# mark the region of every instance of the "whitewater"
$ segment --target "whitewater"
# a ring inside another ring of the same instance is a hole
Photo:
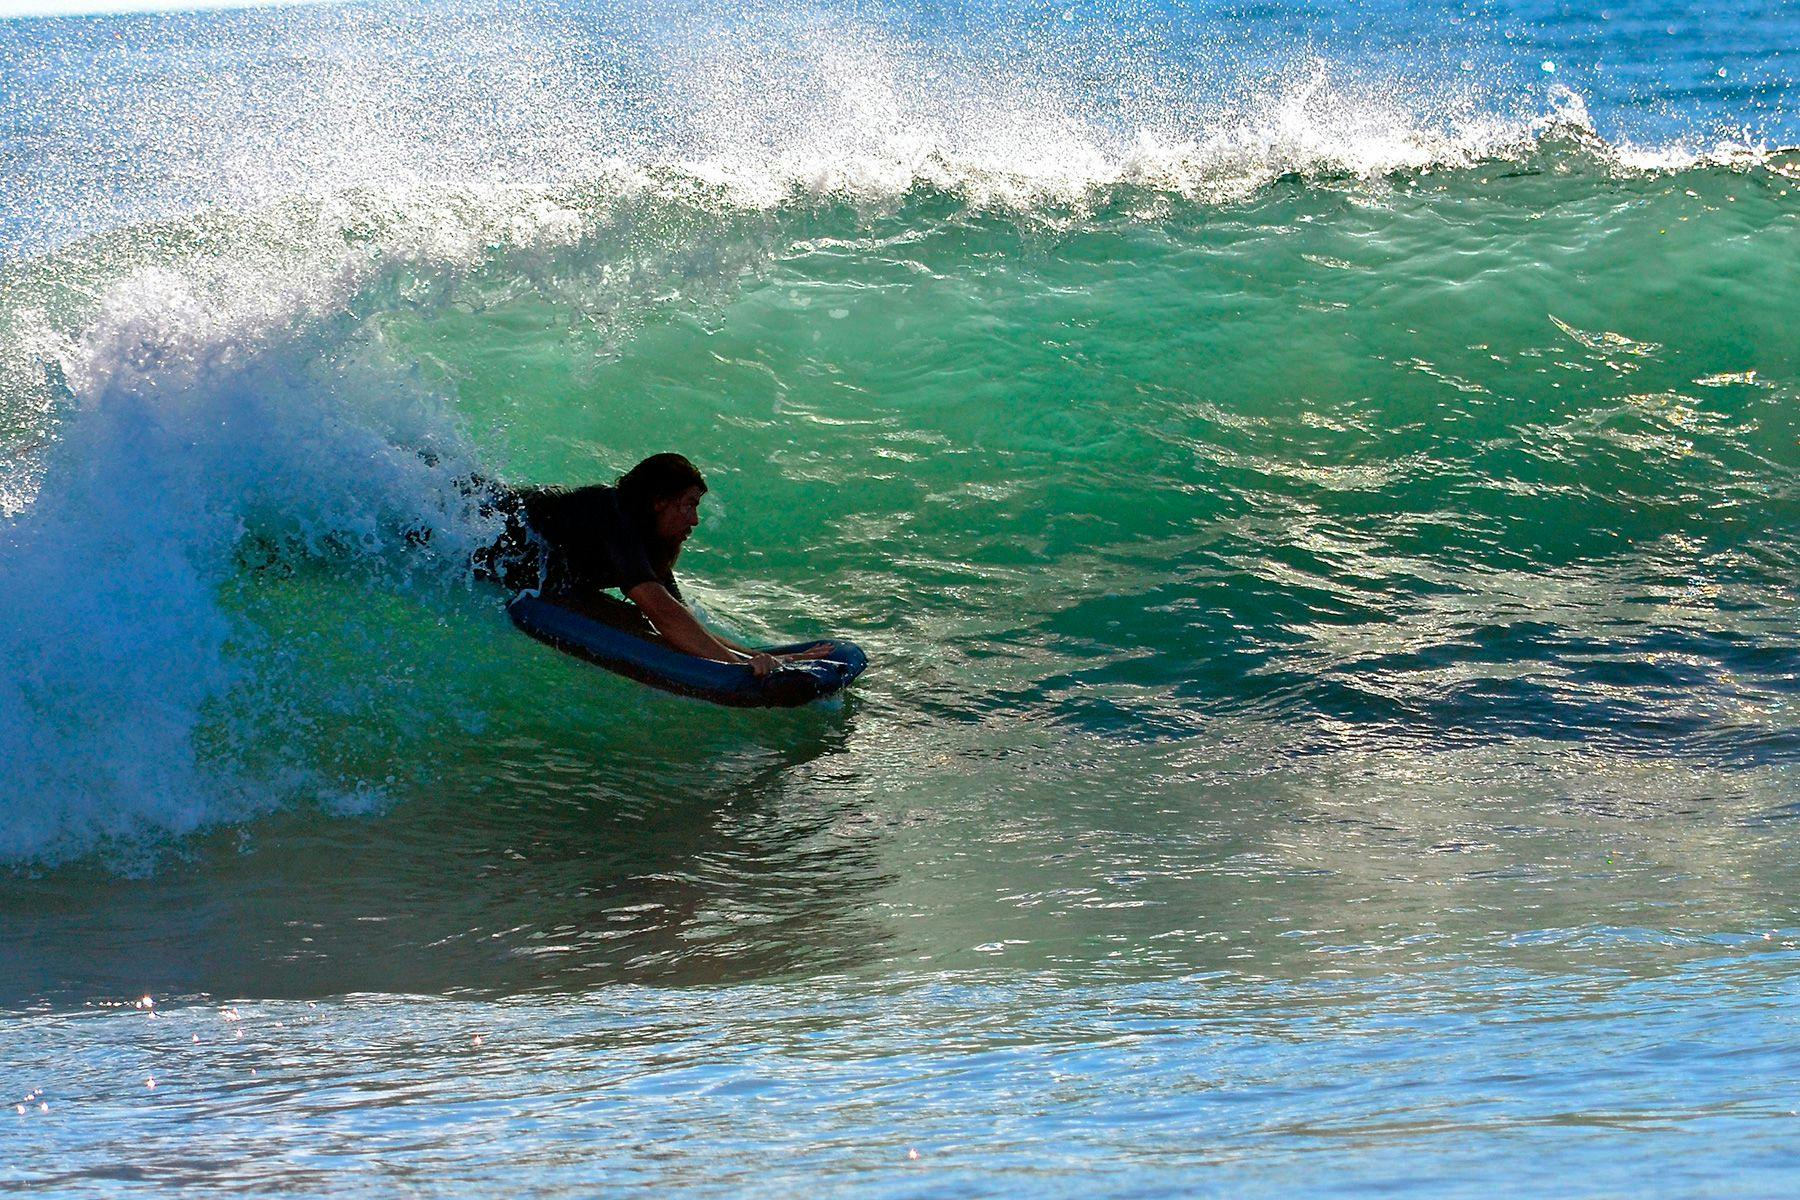
[[[1790,1188],[1798,891],[1787,835],[1800,804],[1800,361],[1800,126],[1791,74],[1800,10],[1775,2],[1702,17],[1662,4],[1586,14],[1547,4],[661,6],[349,4],[0,21],[0,1090],[15,1124],[0,1183],[32,1191],[114,1195],[156,1182],[226,1193],[454,1192],[929,1195],[1458,1194],[1773,1194]],[[520,637],[468,557],[498,533],[462,482],[592,483],[663,449],[686,453],[712,483],[681,577],[710,622],[747,640],[853,637],[873,664],[844,699],[795,712],[736,712],[650,692]]]

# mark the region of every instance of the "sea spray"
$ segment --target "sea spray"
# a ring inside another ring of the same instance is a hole
[[[260,648],[221,607],[219,592],[239,566],[238,543],[248,535],[318,553],[348,546],[366,563],[401,544],[405,532],[429,520],[444,553],[471,545],[447,479],[469,470],[453,420],[402,376],[342,369],[329,323],[265,309],[213,308],[168,272],[145,272],[119,283],[62,369],[70,390],[31,502],[4,530],[5,682],[5,852],[11,857],[49,856],[101,842],[183,832],[280,802],[271,780],[241,777],[232,763],[197,761],[195,735]]]

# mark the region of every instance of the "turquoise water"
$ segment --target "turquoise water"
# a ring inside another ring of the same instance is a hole
[[[1796,790],[1800,173],[1786,64],[1800,18],[1781,4],[1703,20],[1647,8],[1593,20],[1549,7],[1382,6],[1361,15],[1287,4],[1262,8],[669,10],[361,7],[0,23],[0,537],[0,1083],[16,1123],[0,1181],[30,1191],[112,1194],[169,1183],[216,1192],[590,1194],[646,1185],[692,1194],[1584,1194],[1779,1194],[1791,1188]],[[797,712],[726,711],[649,692],[519,637],[465,559],[492,532],[454,484],[471,470],[523,483],[586,482],[674,447],[713,483],[682,579],[712,621],[747,638],[854,637],[874,663],[842,702]]]

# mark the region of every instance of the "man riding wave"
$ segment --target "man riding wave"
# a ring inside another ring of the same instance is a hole
[[[616,624],[633,624],[677,650],[711,661],[748,665],[761,678],[784,662],[821,658],[832,652],[830,643],[776,656],[742,646],[706,629],[683,600],[673,570],[683,545],[699,523],[699,508],[708,486],[698,469],[680,453],[661,453],[642,460],[613,485],[594,484],[571,488],[508,489],[484,482],[477,484],[491,491],[483,506],[504,514],[507,528],[497,541],[474,554],[476,575],[514,589],[536,589],[543,600]],[[615,588],[635,609],[607,595]]]

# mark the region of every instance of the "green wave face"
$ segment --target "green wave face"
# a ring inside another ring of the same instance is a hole
[[[917,193],[888,213],[788,208],[749,231],[689,230],[669,242],[738,270],[727,247],[764,256],[726,291],[691,300],[674,286],[626,343],[570,303],[504,278],[426,310],[381,313],[383,345],[426,369],[514,476],[558,483],[608,475],[641,453],[680,447],[713,472],[715,514],[687,557],[714,607],[799,633],[828,628],[873,642],[884,665],[868,684],[965,719],[1001,711],[1141,737],[1188,730],[1252,710],[1367,736],[1598,735],[1644,745],[1742,739],[1706,716],[1730,692],[1750,727],[1777,735],[1789,692],[1764,670],[1793,659],[1781,616],[1795,560],[1795,446],[1797,186],[1780,167],[1611,177],[1578,155],[1546,154],[1529,163],[1394,178],[1375,188],[1289,180],[1239,205],[1115,191],[1094,212],[1024,220]]]

